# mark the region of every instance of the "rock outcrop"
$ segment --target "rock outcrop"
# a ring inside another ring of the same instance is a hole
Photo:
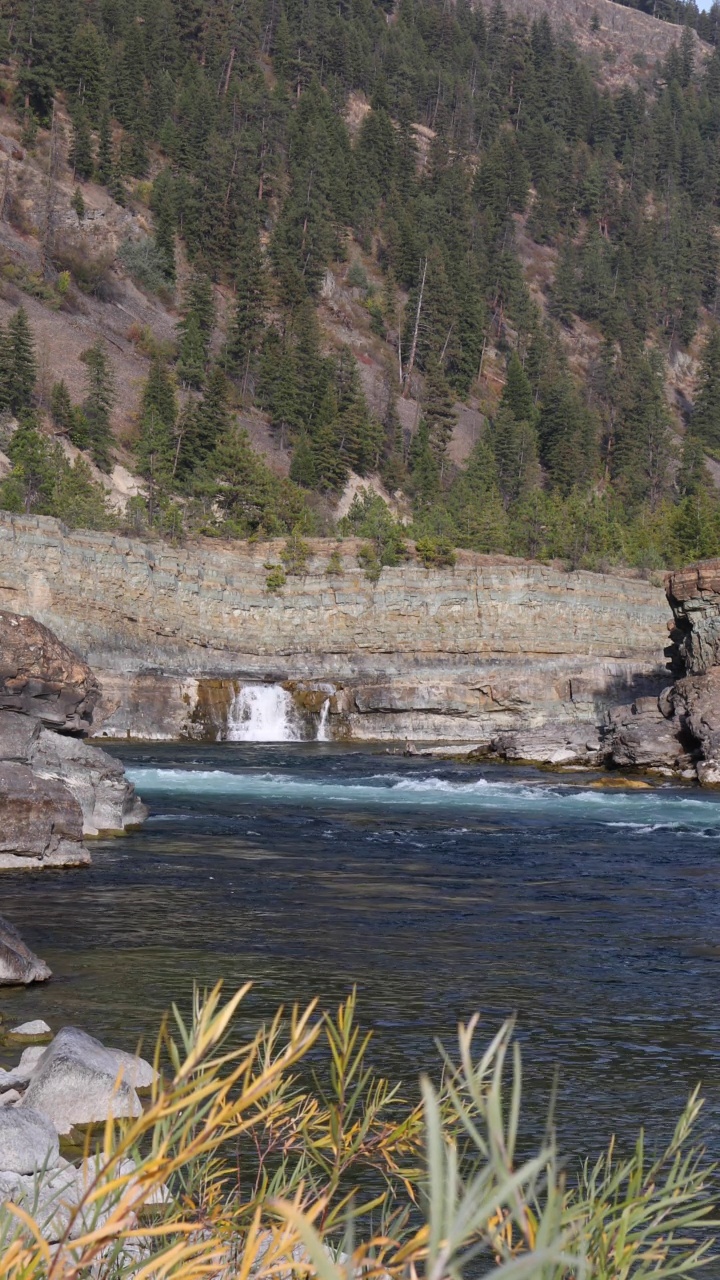
[[[35,981],[44,981],[51,977],[51,972],[47,965],[29,949],[14,926],[0,915],[0,985],[26,985]]]
[[[180,549],[106,534],[64,530],[54,519],[0,514],[0,599],[10,608],[35,615],[90,663],[103,688],[94,731],[113,737],[163,738],[223,735],[237,682],[272,681],[296,687],[304,680],[335,687],[329,706],[330,737],[490,744],[500,734],[563,726],[597,726],[609,708],[636,697],[657,695],[666,682],[667,605],[661,589],[636,576],[564,571],[556,567],[460,551],[454,568],[428,570],[416,559],[383,571],[377,584],[369,581],[357,559],[361,543],[312,540],[306,572],[290,576],[281,594],[267,591],[268,562],[278,562],[284,543],[204,543]]]
[[[618,707],[609,714],[606,735],[608,759],[614,765],[639,767],[698,780],[704,785],[720,785],[720,560],[710,560],[667,574],[666,593],[674,618],[668,624],[671,640],[671,669],[681,677],[662,690],[658,698],[638,698],[630,705]]]
[[[84,743],[79,736],[90,728],[100,689],[90,667],[44,626],[32,619],[0,610],[0,869],[80,865],[91,861],[82,837],[121,830],[144,819],[146,812],[126,779],[121,765],[101,751]]]
[[[0,610],[0,711],[10,710],[38,719],[47,727],[70,733],[84,733],[89,731],[99,695],[98,683],[90,668],[46,627],[32,618]]]

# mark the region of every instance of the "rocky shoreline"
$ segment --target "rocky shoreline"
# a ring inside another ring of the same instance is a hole
[[[89,666],[45,627],[33,619],[0,610],[0,870],[74,866],[89,863],[90,856],[84,842],[87,837],[123,831],[142,822],[148,813],[124,775],[122,765],[82,739],[90,731],[101,690]]]

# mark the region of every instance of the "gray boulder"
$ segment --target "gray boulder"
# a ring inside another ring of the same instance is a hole
[[[0,1109],[0,1170],[5,1173],[32,1174],[37,1170],[55,1165],[59,1156],[59,1143],[56,1129],[46,1116],[26,1106],[9,1106]]]
[[[66,786],[57,779],[40,777],[27,765],[11,762],[5,763],[0,757],[0,813],[2,817],[0,828],[0,868],[83,865],[91,860],[82,843],[82,810],[77,800]]]
[[[34,772],[41,777],[57,780],[66,786],[79,803],[83,818],[83,834],[97,835],[103,832],[117,832],[142,823],[149,812],[136,795],[134,786],[126,779],[123,765],[98,747],[91,746],[80,740],[42,729],[30,748],[30,759]]]
[[[134,1117],[141,1113],[141,1104],[136,1089],[151,1086],[156,1074],[149,1063],[123,1051],[107,1048],[94,1038],[78,1029],[70,1027],[61,1030],[39,1059],[19,1109],[36,1109],[48,1118],[60,1134],[69,1133],[73,1126],[104,1121],[110,1115],[117,1117]]]
[[[26,985],[35,981],[44,981],[52,976],[49,967],[26,946],[17,930],[4,917],[0,916],[0,985]]]
[[[602,762],[604,753],[601,745],[599,732],[594,726],[569,723],[499,733],[491,742],[487,751],[481,751],[477,755],[488,754],[508,761],[527,762],[559,766],[577,765],[584,766],[596,766]]]

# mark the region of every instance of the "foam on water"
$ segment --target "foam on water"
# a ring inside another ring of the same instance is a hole
[[[596,822],[644,833],[656,830],[687,830],[720,839],[720,802],[711,798],[701,798],[664,788],[647,791],[597,791],[560,784],[488,780],[454,781],[434,775],[413,777],[391,774],[333,780],[275,772],[130,767],[127,772],[141,796],[181,800],[184,796],[213,799],[289,803],[311,807],[323,804],[380,807],[424,807],[442,810],[490,811],[560,820]]]

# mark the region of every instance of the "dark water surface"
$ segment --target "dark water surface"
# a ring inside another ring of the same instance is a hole
[[[488,1037],[506,1015],[517,1011],[523,1044],[529,1113],[539,1125],[555,1068],[560,1072],[559,1129],[566,1150],[596,1151],[613,1131],[628,1137],[644,1121],[653,1140],[667,1135],[691,1087],[701,1079],[708,1099],[704,1134],[714,1155],[720,1155],[720,800],[690,789],[594,790],[587,775],[558,776],[503,768],[476,768],[325,744],[116,747],[152,810],[146,828],[125,838],[95,843],[91,869],[1,876],[1,906],[53,968],[56,979],[47,987],[3,994],[0,1006],[13,1019],[42,1016],[55,1026],[71,1021],[119,1046],[133,1048],[142,1035],[148,1044],[172,998],[187,1007],[192,983],[255,981],[247,1010],[259,1018],[283,1002],[319,996],[335,1004],[357,983],[362,1017],[379,1032],[373,1056],[382,1067],[408,1081],[435,1061],[434,1035],[451,1043],[456,1022],[479,1008]]]

